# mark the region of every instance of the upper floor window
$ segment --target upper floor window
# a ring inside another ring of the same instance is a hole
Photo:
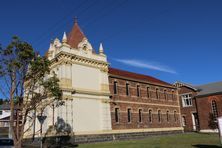
[[[140,97],[140,87],[141,86],[137,85],[137,97]]]
[[[190,94],[184,94],[186,95],[181,95],[182,102],[182,106],[185,107],[193,106],[192,105],[192,95]]]
[[[4,114],[3,113],[2,109],[1,111],[0,109],[0,115]]]
[[[217,105],[215,100],[212,100],[212,104],[211,102],[213,116],[215,119],[218,117]]]
[[[126,83],[126,95],[129,96],[129,85],[130,84]]]
[[[128,122],[131,122],[131,109],[130,108],[127,110],[128,114]]]
[[[175,93],[173,89],[172,91],[172,100],[176,99],[175,98]]]
[[[156,90],[156,98],[159,99],[159,91],[157,87]]]
[[[115,122],[119,122],[119,108],[115,108]]]
[[[114,89],[113,87],[114,91],[114,94],[117,94],[117,83],[118,82],[114,81],[114,87],[113,85]]]
[[[150,96],[150,91],[148,86],[147,88],[147,98],[151,97]]]
[[[167,100],[167,94],[165,89],[164,92],[164,99]]]
[[[142,109],[139,109],[139,122],[142,122]]]

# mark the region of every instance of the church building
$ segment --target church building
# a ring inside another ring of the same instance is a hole
[[[172,133],[177,133],[183,131],[180,120],[181,116],[177,88],[171,84],[150,76],[135,73],[121,70],[115,68],[111,68],[107,60],[107,56],[101,43],[97,53],[78,25],[76,20],[73,27],[68,34],[64,33],[62,40],[56,39],[51,43],[47,53],[47,57],[51,62],[51,72],[55,72],[60,81],[60,86],[63,92],[64,105],[56,108],[54,112],[49,106],[44,112],[47,116],[43,126],[43,133],[47,131],[48,127],[56,124],[59,119],[62,119],[65,123],[70,125],[73,135],[75,135],[75,141],[82,142],[108,141],[118,139],[136,138],[146,136],[153,134]],[[37,132],[40,124],[36,122],[36,130]],[[35,134],[38,136],[38,132]]]

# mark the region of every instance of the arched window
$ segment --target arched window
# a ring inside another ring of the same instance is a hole
[[[115,122],[119,122],[119,108],[115,108]]]
[[[149,86],[148,88],[147,86],[147,98],[151,97],[150,96]]]
[[[211,107],[212,105],[212,112],[215,119],[218,117],[217,105],[215,100],[212,100]]]
[[[186,126],[186,120],[185,116],[182,116],[182,126]]]
[[[130,84],[126,83],[126,95],[129,96],[129,85]]]
[[[164,97],[166,101],[167,99],[167,94],[165,89],[164,91]]]
[[[139,122],[142,122],[142,109],[139,109]]]
[[[176,99],[175,98],[174,90],[172,90],[172,100]]]
[[[157,87],[156,90],[156,98],[159,99],[159,91]]]
[[[137,85],[137,97],[140,97],[140,87],[141,86]]]
[[[161,122],[161,112],[162,111],[158,110],[158,122]]]
[[[169,110],[168,112],[167,110],[166,115],[167,122],[169,122]]]
[[[176,110],[175,112],[174,110],[174,120],[176,123],[177,119]]]
[[[117,83],[118,82],[114,81],[114,86],[113,84],[114,89],[113,87],[114,91],[114,94],[117,94]]]
[[[149,121],[150,122],[152,122],[152,110],[150,108],[149,113],[149,117],[148,115]]]
[[[128,114],[128,122],[131,122],[131,109],[130,108],[127,110]]]

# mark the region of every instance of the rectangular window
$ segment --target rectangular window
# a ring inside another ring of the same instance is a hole
[[[1,109],[0,111],[0,115],[2,115],[3,111]]]
[[[129,85],[130,84],[126,83],[126,95],[129,96]]]
[[[140,87],[141,86],[137,85],[137,97],[140,97]]]
[[[131,122],[131,109],[129,109],[127,110],[128,114],[128,122]]]
[[[186,95],[181,95],[182,103],[183,108],[184,107],[188,107],[192,106],[192,95],[190,94],[184,94]]]
[[[119,122],[119,108],[115,108],[115,122]]]
[[[114,85],[114,89],[113,87],[114,91],[114,94],[117,94],[117,82],[115,80]]]
[[[142,120],[142,109],[139,109],[139,121],[141,124]]]

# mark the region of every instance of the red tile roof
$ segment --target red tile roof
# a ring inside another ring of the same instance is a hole
[[[71,31],[68,35],[67,39],[67,43],[73,48],[77,48],[78,44],[82,41],[85,36],[84,33],[83,33],[78,25],[77,21],[75,21],[74,25]]]
[[[139,74],[135,73],[122,70],[114,68],[109,68],[109,72],[107,73],[114,75],[123,77],[135,79],[149,82],[153,83],[157,83],[159,84],[173,86],[173,85],[168,83],[155,78],[150,76]]]

